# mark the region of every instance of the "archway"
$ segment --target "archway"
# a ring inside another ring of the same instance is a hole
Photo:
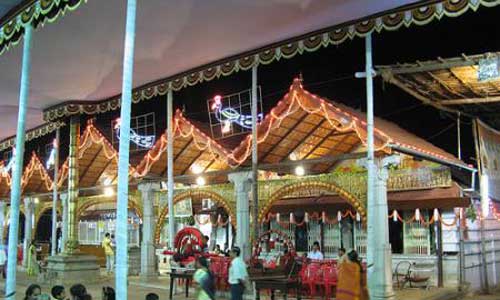
[[[236,222],[236,217],[234,211],[228,203],[229,201],[220,195],[212,191],[199,189],[195,190],[190,190],[174,195],[174,200],[173,198],[174,205],[180,202],[189,199],[200,202],[204,199],[210,199],[222,208],[226,212],[229,217],[231,221],[232,226],[234,229]],[[161,232],[164,227],[165,223],[168,213],[168,203],[162,207],[160,211],[155,229],[155,242],[158,243],[160,242]]]
[[[313,181],[305,182],[297,182],[282,187],[273,193],[259,213],[259,217],[258,219],[260,223],[266,218],[274,203],[298,191],[303,190],[312,189],[330,193],[335,193],[345,200],[360,214],[361,220],[365,223],[367,218],[366,213],[366,208],[364,203],[346,190],[331,182]]]
[[[99,198],[88,200],[81,204],[78,208],[76,214],[76,219],[79,220],[84,212],[91,207],[100,204],[107,204],[111,203],[116,204],[116,198],[112,197],[108,197],[110,198]],[[141,207],[133,200],[129,199],[128,203],[129,209],[133,209],[137,215],[141,220],[143,216]]]
[[[37,242],[49,242],[49,244],[51,240],[52,220],[52,207],[46,207],[38,213],[35,220],[34,233],[34,237]],[[57,221],[60,222],[61,220],[61,214],[59,209],[57,209]]]
[[[329,182],[314,180],[293,182],[280,188],[273,193],[259,213],[259,223],[263,225],[264,229],[277,229],[282,230],[294,240],[297,251],[309,251],[314,242],[318,241],[325,253],[331,257],[337,253],[337,249],[341,247],[348,249],[361,249],[366,233],[364,227],[366,223],[366,208],[364,202],[359,199],[349,192],[339,186],[334,182]],[[290,222],[287,217],[277,218],[278,214],[290,214]],[[309,218],[305,219],[307,211]],[[270,235],[270,239],[275,238]],[[338,214],[340,212],[340,220]]]

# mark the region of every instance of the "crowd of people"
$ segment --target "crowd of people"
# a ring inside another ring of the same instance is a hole
[[[93,300],[92,296],[88,293],[86,287],[81,284],[75,284],[69,289],[69,293],[67,293],[65,287],[60,285],[57,285],[51,288],[50,294],[43,293],[40,285],[36,284],[32,284],[27,288],[25,293],[24,300]],[[115,300],[116,298],[114,289],[110,287],[103,287],[101,300]],[[159,296],[154,293],[150,293],[146,295],[145,300],[159,300]]]

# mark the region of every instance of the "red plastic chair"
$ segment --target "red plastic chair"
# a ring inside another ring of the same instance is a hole
[[[336,287],[338,278],[337,275],[337,269],[336,265],[332,265],[326,264],[322,266],[323,276],[323,282],[325,290],[325,296],[327,299],[330,298],[331,292],[332,292],[332,288]]]
[[[305,280],[303,280],[303,284],[307,286],[309,289],[310,296],[315,296],[316,294],[316,287],[317,285],[322,283],[323,279],[323,273],[321,268],[321,264],[317,263],[318,262],[315,262],[308,264],[306,271]]]

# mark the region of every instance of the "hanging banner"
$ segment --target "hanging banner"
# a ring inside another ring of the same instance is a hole
[[[477,120],[477,137],[479,144],[479,152],[478,154],[481,166],[481,171],[483,179],[481,185],[483,191],[491,200],[500,201],[500,131],[495,130],[479,120]]]

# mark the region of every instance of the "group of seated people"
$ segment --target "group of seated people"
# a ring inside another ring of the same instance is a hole
[[[72,286],[69,290],[69,298],[64,286],[58,285],[52,287],[50,295],[48,294],[42,293],[42,289],[40,285],[36,284],[32,284],[27,288],[25,293],[24,300],[88,300],[92,300],[92,296],[88,293],[86,287],[81,284],[76,284]],[[110,287],[103,287],[102,292],[102,300],[115,300],[116,298],[114,289]],[[145,300],[159,300],[159,296],[154,293],[150,293],[146,295]]]

